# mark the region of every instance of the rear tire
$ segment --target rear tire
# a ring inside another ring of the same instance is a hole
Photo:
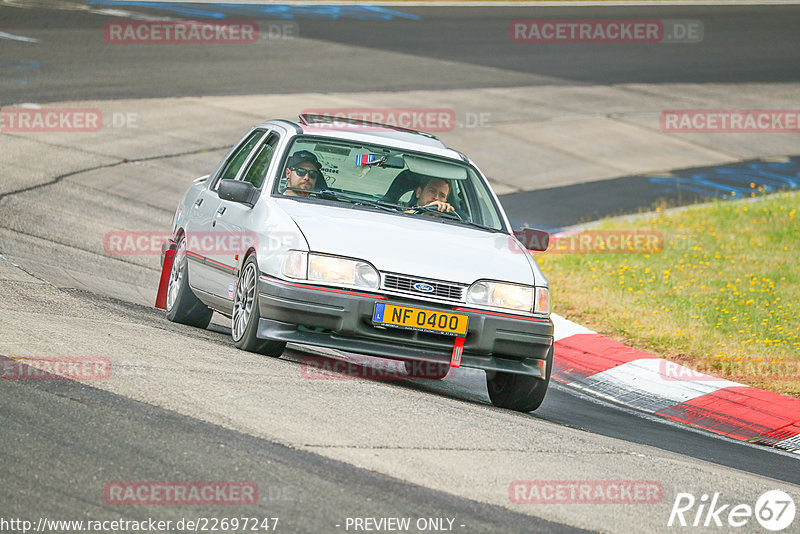
[[[214,312],[198,299],[189,286],[185,236],[182,235],[179,239],[174,257],[173,263],[167,288],[166,309],[166,317],[170,321],[206,329]]]
[[[243,267],[236,285],[231,325],[231,331],[235,346],[240,349],[273,357],[280,357],[286,346],[285,342],[264,339],[260,339],[256,336],[260,317],[258,302],[258,286],[259,272],[255,255],[251,254],[247,259]]]
[[[545,397],[548,387],[551,373],[553,357],[553,347],[551,346],[547,356],[546,375],[544,379],[526,375],[497,372],[492,379],[487,373],[487,387],[492,404],[498,407],[524,412],[533,411],[540,407]]]
[[[409,377],[419,379],[436,380],[440,380],[446,377],[450,369],[449,364],[445,364],[423,361],[405,361],[405,365],[406,371]]]

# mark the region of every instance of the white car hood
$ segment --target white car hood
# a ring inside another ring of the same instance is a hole
[[[396,215],[375,211],[281,199],[277,202],[297,224],[307,240],[311,251],[362,259],[369,262],[382,272],[391,272],[465,284],[470,284],[479,279],[487,279],[534,285],[534,275],[524,249],[509,235],[449,224],[443,224],[431,217],[416,215]]]

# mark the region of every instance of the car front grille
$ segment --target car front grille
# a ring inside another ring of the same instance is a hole
[[[430,280],[402,275],[383,273],[383,288],[394,291],[420,296],[432,296],[448,300],[463,301],[464,291],[465,287],[450,283]],[[414,288],[414,284],[425,284],[433,287],[433,291],[427,292],[418,290]]]

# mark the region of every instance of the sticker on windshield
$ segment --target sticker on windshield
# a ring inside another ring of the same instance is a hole
[[[373,164],[378,161],[379,156],[374,154],[360,154],[356,156],[356,166],[368,166]]]

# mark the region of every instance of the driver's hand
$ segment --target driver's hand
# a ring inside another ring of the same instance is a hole
[[[432,206],[436,206],[439,212],[450,212],[455,211],[452,205],[446,202],[442,201],[438,201],[434,200],[425,206],[426,207]]]

